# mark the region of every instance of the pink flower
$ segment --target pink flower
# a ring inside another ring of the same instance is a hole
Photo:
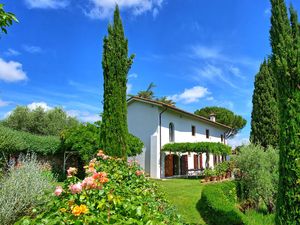
[[[62,187],[61,186],[57,186],[55,192],[53,193],[57,196],[60,196],[63,191]]]
[[[82,183],[82,187],[86,189],[91,189],[96,188],[97,184],[95,181],[96,180],[92,177],[86,177],[83,181]]]
[[[142,170],[137,170],[136,173],[137,176],[143,175],[144,173],[144,171]]]
[[[69,188],[72,194],[76,194],[81,192],[82,191],[82,187],[81,183],[77,183],[77,184],[70,185]]]
[[[77,175],[77,168],[73,167],[69,167],[69,169],[67,171],[67,177],[71,177],[75,175],[76,173]]]

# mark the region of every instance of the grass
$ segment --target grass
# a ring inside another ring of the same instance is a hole
[[[176,207],[178,211],[182,216],[185,223],[190,224],[204,225],[206,224],[200,215],[196,207],[198,202],[201,197],[201,192],[204,184],[201,184],[199,179],[167,179],[165,180],[155,180],[155,181],[166,195],[167,199]]]

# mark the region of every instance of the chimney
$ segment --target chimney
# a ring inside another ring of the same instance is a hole
[[[216,122],[216,114],[212,113],[209,115],[209,119],[214,122]]]

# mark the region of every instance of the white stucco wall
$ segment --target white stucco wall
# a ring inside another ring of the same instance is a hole
[[[175,132],[174,136],[174,142],[180,143],[181,142],[221,142],[221,135],[224,136],[224,132],[227,132],[223,128],[216,126],[211,125],[211,124],[200,121],[192,117],[186,115],[182,115],[176,112],[167,111],[162,114],[162,126],[161,130],[162,134],[162,145],[169,143],[169,124],[173,122]],[[188,169],[194,169],[194,153],[191,153],[188,157]],[[213,154],[210,154],[209,161],[209,167],[214,168],[213,158]],[[206,156],[205,152],[202,155],[202,164],[205,169]],[[192,126],[196,126],[196,132],[195,136],[192,136]],[[206,138],[206,129],[209,129],[209,138]]]
[[[129,132],[141,139],[144,145],[143,153],[136,157],[135,158],[144,169],[146,173],[150,174],[151,170],[150,168],[151,150],[151,137],[154,136],[154,137],[158,135],[158,108],[149,104],[138,102],[134,102],[128,105],[128,128]],[[157,142],[156,145],[157,147]]]
[[[163,109],[157,106],[150,104],[137,101],[134,101],[128,105],[128,126],[129,132],[138,137],[143,141],[144,145],[143,153],[135,158],[151,177],[156,178],[160,178],[164,177],[164,153],[160,153],[160,138],[159,115],[163,110]],[[221,142],[221,136],[226,130],[218,126],[215,126],[198,120],[185,114],[181,114],[177,112],[173,112],[168,109],[168,110],[162,113],[161,120],[161,146],[169,142],[169,124],[173,122],[175,130],[175,138],[174,142]],[[194,169],[194,155],[192,152],[188,158],[188,169]],[[202,154],[202,164],[205,169],[206,153]],[[210,154],[209,166],[213,168],[213,155]],[[196,127],[196,135],[192,137],[192,125]],[[209,129],[210,137],[206,139],[206,129]]]

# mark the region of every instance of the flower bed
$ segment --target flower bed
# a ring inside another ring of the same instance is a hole
[[[98,157],[90,161],[89,165],[85,167],[87,175],[84,180],[80,180],[75,176],[77,171],[74,167],[68,170],[68,178],[63,185],[56,188],[55,192],[55,197],[48,207],[49,210],[38,215],[34,219],[26,218],[22,219],[18,224],[181,224],[180,219],[172,207],[171,208],[162,195],[158,191],[156,185],[148,180],[138,165],[134,162],[128,163],[121,159],[113,158],[104,155],[101,150],[97,155]]]

